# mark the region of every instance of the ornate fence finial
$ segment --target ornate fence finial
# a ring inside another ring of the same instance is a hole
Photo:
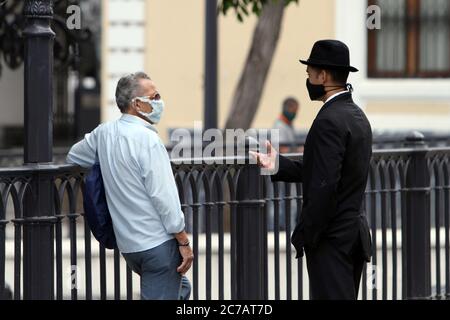
[[[28,18],[32,17],[39,18],[52,18],[53,16],[53,0],[26,0],[23,11],[24,16],[28,17]]]

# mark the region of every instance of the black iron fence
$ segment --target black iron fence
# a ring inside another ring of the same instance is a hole
[[[179,163],[173,159],[173,170],[196,259],[188,275],[193,283],[192,299],[305,299],[309,297],[307,273],[303,259],[296,260],[290,242],[290,234],[301,211],[302,199],[301,184],[272,183],[269,176],[262,176],[258,167],[249,163],[246,158],[233,157],[209,159],[184,159]],[[102,249],[91,235],[83,217],[81,194],[85,170],[69,165],[41,166],[0,169],[0,288],[10,287],[13,299],[41,298],[62,299],[139,299],[139,280],[126,265],[119,252]],[[372,261],[364,272],[360,293],[360,299],[450,298],[449,222],[450,218],[450,148],[427,148],[419,136],[410,139],[406,148],[391,150],[376,150],[373,155],[365,199],[366,214],[371,228],[374,247]],[[34,216],[32,208],[38,206],[40,188],[34,189],[37,180],[52,183],[52,204],[48,216]],[[54,263],[40,263],[49,259]],[[2,297],[8,298],[6,289]],[[300,158],[299,154],[288,157]]]

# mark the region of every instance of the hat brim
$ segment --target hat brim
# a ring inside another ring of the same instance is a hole
[[[337,65],[331,64],[324,64],[311,62],[303,60],[298,60],[303,64],[308,65],[316,67],[321,67],[325,68],[334,69],[347,70],[351,72],[357,72],[360,71],[356,68],[352,66]]]

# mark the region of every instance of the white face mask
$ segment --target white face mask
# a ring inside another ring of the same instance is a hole
[[[164,102],[162,99],[156,100],[151,100],[146,97],[137,97],[134,99],[137,99],[145,103],[146,103],[150,104],[152,108],[152,112],[148,113],[138,110],[139,113],[145,117],[150,121],[155,124],[159,123],[160,120],[165,106]]]

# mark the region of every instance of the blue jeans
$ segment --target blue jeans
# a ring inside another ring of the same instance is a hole
[[[154,248],[142,252],[130,253],[124,253],[122,254],[130,268],[135,272],[140,275],[141,281],[141,300],[188,300],[190,296],[191,288],[189,280],[177,272],[177,268],[181,263],[182,259],[178,247],[176,240],[172,239]]]

